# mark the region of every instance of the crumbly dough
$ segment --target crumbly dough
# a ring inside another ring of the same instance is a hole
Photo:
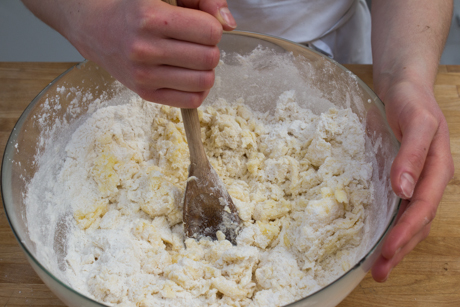
[[[217,241],[188,239],[183,237],[182,214],[182,199],[187,177],[189,154],[179,109],[150,103],[134,96],[128,104],[99,109],[75,132],[66,149],[67,158],[58,180],[68,192],[76,227],[67,237],[66,275],[73,287],[101,302],[124,306],[281,306],[302,298],[328,284],[351,267],[361,240],[366,205],[372,201],[372,166],[364,160],[364,131],[356,115],[349,109],[332,109],[318,116],[298,105],[293,90],[281,94],[274,114],[260,114],[249,109],[242,100],[229,103],[222,99],[199,110],[203,141],[211,164],[225,184],[244,224],[234,247],[221,233]]]

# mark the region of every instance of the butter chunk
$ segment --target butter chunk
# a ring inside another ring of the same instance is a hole
[[[229,280],[222,276],[215,278],[212,279],[212,286],[216,288],[217,290],[223,294],[232,298],[237,299],[246,297],[249,293],[250,292],[246,289],[240,289],[236,283],[235,281]]]
[[[324,139],[317,137],[313,139],[313,140],[308,148],[307,153],[308,160],[315,166],[318,167],[322,165],[326,159],[326,158],[331,157],[332,153],[331,143],[326,142]]]
[[[257,204],[254,211],[253,216],[254,220],[266,222],[272,220],[283,217],[291,210],[292,206],[290,202],[283,199],[279,201],[269,200]]]
[[[120,181],[119,177],[115,169],[115,165],[119,162],[118,158],[108,149],[107,152],[102,152],[97,158],[94,162],[94,165],[92,169],[91,174],[95,182],[97,183],[99,191],[102,196],[108,196],[114,193],[118,190],[117,187]]]
[[[78,224],[82,229],[86,229],[92,226],[98,226],[101,219],[108,211],[108,199],[102,199],[91,203],[87,204],[87,206],[77,208],[74,212],[73,215]]]
[[[280,232],[280,227],[278,223],[272,222],[267,223],[259,221],[258,220],[255,224],[254,244],[260,248],[264,249],[271,244],[271,242],[277,238]]]
[[[170,182],[159,172],[151,172],[148,176],[146,181],[141,188],[143,189],[142,200],[140,206],[142,210],[150,216],[153,217],[170,214],[172,212],[181,208],[182,193],[180,189]]]
[[[314,218],[326,223],[330,222],[344,214],[343,205],[339,204],[336,199],[334,195],[330,189],[328,189],[330,194],[326,194],[322,199],[318,200],[310,200],[306,208],[306,213]]]

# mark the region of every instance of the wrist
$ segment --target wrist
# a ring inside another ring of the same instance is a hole
[[[413,60],[412,62],[395,63],[384,68],[385,69],[374,68],[374,86],[376,94],[385,102],[386,97],[389,90],[402,84],[406,84],[422,88],[425,90],[432,91],[436,77],[437,71],[437,63],[434,65],[428,65],[423,61]]]

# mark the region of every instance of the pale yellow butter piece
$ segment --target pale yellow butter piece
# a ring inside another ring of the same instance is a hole
[[[263,221],[265,222],[279,218],[284,216],[291,210],[292,206],[290,202],[286,200],[282,199],[280,201],[268,200],[257,204],[254,211],[253,216],[254,220],[259,221]]]
[[[144,189],[140,206],[143,211],[152,217],[163,215],[167,215],[178,210],[181,206],[182,193],[180,189],[170,182],[159,172],[152,172],[148,174],[147,185]]]
[[[255,234],[254,243],[257,246],[263,249],[264,249],[271,244],[275,238],[277,238],[280,232],[280,228],[277,222],[268,222],[268,223],[260,221],[256,221],[255,225],[258,230]]]
[[[95,223],[98,225],[102,217],[107,213],[108,209],[108,199],[101,199],[92,204],[90,204],[87,206],[78,208],[74,211],[73,215],[79,226],[83,229],[87,229]]]
[[[336,189],[335,192],[335,196],[336,200],[340,203],[343,203],[348,204],[348,198],[347,194],[344,190],[340,189]]]
[[[239,289],[237,284],[232,280],[228,280],[224,277],[220,276],[221,277],[213,278],[212,281],[212,286],[216,288],[222,293],[225,295],[235,299],[246,297],[248,293],[248,291],[244,289]]]
[[[327,142],[324,139],[317,137],[315,138],[314,138],[307,151],[307,156],[309,160],[314,166],[318,167],[322,165],[326,159],[326,158],[331,156],[332,155],[332,151],[331,144]]]
[[[120,180],[118,175],[114,168],[117,163],[119,162],[116,156],[111,152],[109,147],[98,156],[94,162],[94,165],[92,169],[91,174],[98,186],[99,191],[103,197],[108,196],[113,193],[117,191],[117,185],[119,184]]]

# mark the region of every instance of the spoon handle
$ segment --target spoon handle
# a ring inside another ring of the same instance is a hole
[[[191,163],[197,165],[206,165],[208,161],[204,148],[202,144],[201,135],[201,131],[197,109],[183,109],[182,107],[181,111],[188,143],[190,154]],[[161,0],[164,2],[177,7],[177,0]]]
[[[208,161],[202,142],[201,137],[201,129],[197,109],[189,109],[181,108],[182,117],[184,125],[187,140],[190,153],[190,157],[191,163],[198,166],[202,166],[207,165]]]

